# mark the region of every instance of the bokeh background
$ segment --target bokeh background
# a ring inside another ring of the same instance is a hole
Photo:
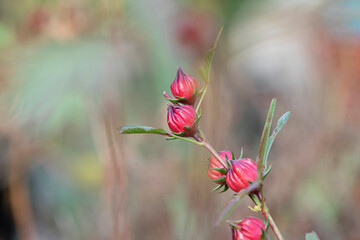
[[[208,152],[186,142],[169,142],[156,135],[118,135],[117,128],[122,125],[149,125],[166,129],[166,103],[161,93],[168,90],[175,77],[177,65],[200,80],[197,70],[202,66],[204,57],[222,25],[224,30],[214,57],[210,87],[204,101],[201,125],[209,140],[217,150],[233,150],[238,156],[242,146],[246,157],[255,158],[266,113],[272,97],[278,98],[275,120],[288,110],[292,110],[292,116],[277,138],[269,158],[274,166],[265,186],[268,205],[286,239],[304,239],[304,233],[315,230],[323,240],[360,240],[360,0],[298,0],[101,0],[1,0],[0,5],[0,240],[75,239],[139,239],[144,240],[231,239],[230,230],[226,223],[214,227],[214,221],[231,198],[232,193],[219,194],[209,191],[215,186],[207,177]],[[252,215],[261,218],[247,208],[251,201],[245,201],[231,216],[232,221]]]

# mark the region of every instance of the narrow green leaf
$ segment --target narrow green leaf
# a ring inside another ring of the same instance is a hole
[[[199,109],[199,113],[197,114],[195,123],[199,121],[201,119],[202,115],[202,111],[203,110]]]
[[[223,174],[226,174],[227,172],[227,170],[223,168],[212,168],[210,169],[215,170]]]
[[[267,161],[270,150],[275,139],[277,135],[280,131],[284,125],[288,120],[292,112],[288,111],[280,117],[277,123],[277,125],[275,129],[273,131],[269,139],[268,146],[267,145],[266,155],[264,161],[265,166],[267,165]]]
[[[316,233],[317,232],[312,231],[311,233],[306,233],[306,240],[320,240],[320,239]]]
[[[205,82],[207,81],[205,77],[204,71],[203,68],[201,68],[198,70],[199,74]],[[201,92],[200,93],[204,90],[203,89],[199,91]]]
[[[263,174],[263,180],[265,180],[265,179],[270,172],[272,168],[272,165],[270,165],[269,168],[266,169]]]
[[[246,195],[247,196],[250,193],[259,188],[259,184],[258,182],[254,182],[253,184],[242,190],[232,199],[228,205],[223,211],[218,218],[216,222],[216,226],[217,225],[225,219],[231,214],[242,201]]]
[[[276,104],[276,99],[274,98],[271,103],[270,106],[265,124],[262,134],[259,149],[259,153],[257,161],[258,175],[258,179],[261,179],[262,177],[263,165],[266,154],[266,152],[268,148],[269,137],[275,108]]]
[[[233,152],[231,152],[232,156],[232,160],[235,160],[235,156]]]
[[[214,54],[216,48],[220,37],[223,29],[223,27],[222,27],[219,32],[215,41],[214,45],[211,46],[207,54],[206,53],[205,62],[204,68],[203,66],[199,71],[200,76],[201,75],[205,82],[209,82],[209,78],[211,66],[212,61]]]
[[[154,134],[167,135],[167,132],[164,130],[160,128],[157,128],[145,126],[123,126],[119,128],[119,132],[122,134]]]

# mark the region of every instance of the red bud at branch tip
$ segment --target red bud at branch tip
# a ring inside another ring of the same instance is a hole
[[[183,72],[181,68],[179,67],[178,66],[176,77],[172,84],[170,88],[172,93],[175,98],[179,99],[179,102],[185,104],[192,105],[196,102],[197,96],[199,92],[199,87],[198,83],[195,79],[195,78]]]

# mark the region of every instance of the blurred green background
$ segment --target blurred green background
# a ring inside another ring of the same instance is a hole
[[[200,124],[216,150],[232,150],[238,156],[242,146],[246,157],[255,158],[267,109],[273,96],[278,99],[276,119],[289,109],[293,112],[291,118],[278,137],[269,158],[274,167],[265,185],[268,206],[286,239],[304,239],[305,232],[316,231],[323,240],[360,240],[360,2],[356,0],[339,1],[321,0],[184,0],[25,0],[21,1],[1,0],[0,5],[0,240],[71,239],[139,239],[144,240],[231,239],[230,229],[226,223],[214,227],[215,219],[231,199],[232,193],[219,194],[209,191],[215,186],[207,177],[208,152],[185,142],[167,142],[160,136],[118,135],[117,128],[122,125],[149,125],[166,129],[166,103],[161,93],[168,90],[175,77],[177,66],[199,79],[197,72],[220,27],[225,27],[214,58],[210,88],[203,104],[203,116]],[[233,221],[252,215],[261,218],[247,208],[251,201],[246,201],[230,216]]]

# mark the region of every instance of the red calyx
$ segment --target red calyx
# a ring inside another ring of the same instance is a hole
[[[227,184],[233,191],[238,192],[245,188],[249,187],[249,181],[255,181],[257,178],[257,164],[253,161],[251,159],[243,158],[244,159],[233,160],[229,160],[230,166],[226,175],[226,182]]]
[[[220,161],[213,155],[209,160],[208,170],[207,174],[208,173],[209,178],[218,184],[221,184],[225,182],[225,179],[218,179],[226,175],[212,168],[215,168],[224,169],[224,167]],[[232,159],[232,154],[230,151],[226,151],[225,150],[218,152],[218,153],[223,160],[224,158],[225,162],[227,159]]]
[[[260,220],[251,216],[240,221],[230,222],[229,223],[231,227],[232,233],[232,240],[261,240],[262,232],[263,229],[265,232],[265,227],[264,223]]]
[[[171,85],[170,88],[172,93],[175,98],[179,99],[179,102],[185,104],[192,105],[196,102],[197,96],[199,92],[199,87],[198,83],[195,79],[195,78],[183,72],[181,68],[179,66],[177,69],[177,74],[175,79]]]
[[[189,137],[193,136],[196,132],[197,131],[196,126],[196,122],[197,116],[195,111],[193,107],[189,105],[176,106],[174,105],[169,104],[168,107],[168,112],[167,119],[168,125],[170,129],[172,132],[182,136]]]

